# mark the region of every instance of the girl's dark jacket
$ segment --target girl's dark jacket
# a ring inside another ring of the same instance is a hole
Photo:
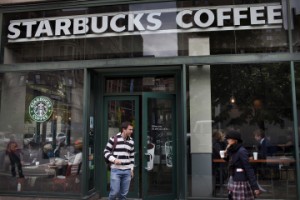
[[[241,143],[240,143],[233,145],[227,149],[227,154],[228,156],[224,159],[230,162],[228,166],[229,170],[229,174],[233,176],[233,181],[248,181],[253,191],[254,190],[258,190],[259,188],[254,171],[252,167],[249,162],[249,160],[248,151],[243,147]]]

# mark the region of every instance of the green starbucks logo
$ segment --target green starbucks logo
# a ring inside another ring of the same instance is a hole
[[[43,96],[38,96],[32,100],[29,106],[29,112],[31,119],[37,122],[43,122],[47,120],[51,117],[53,110],[53,105],[50,99],[50,98]]]

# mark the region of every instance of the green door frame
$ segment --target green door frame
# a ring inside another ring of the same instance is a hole
[[[101,197],[108,196],[108,192],[106,190],[106,185],[103,181],[107,174],[102,170],[105,162],[103,156],[103,150],[107,142],[107,136],[103,139],[103,134],[105,129],[103,120],[104,114],[103,115],[104,101],[104,97],[117,97],[119,98],[131,96],[139,96],[143,93],[131,94],[127,93],[123,95],[123,94],[104,94],[105,77],[115,77],[134,76],[138,76],[142,74],[147,76],[158,75],[173,74],[176,81],[175,84],[175,89],[176,93],[172,93],[158,94],[164,96],[168,96],[169,95],[174,96],[174,109],[178,106],[178,110],[173,114],[176,116],[175,120],[185,121],[184,119],[177,114],[186,110],[181,99],[183,96],[184,91],[182,91],[182,82],[186,80],[185,78],[186,74],[182,74],[182,68],[186,67],[184,66],[180,67],[168,68],[161,68],[164,70],[153,70],[147,71],[140,67],[143,72],[137,70],[128,72],[127,70],[115,71],[100,73],[102,72],[92,73],[96,76],[93,84],[95,84],[95,90],[96,94],[94,94],[95,99],[95,132],[97,132],[95,139],[96,146],[100,146],[94,151],[100,156],[96,156],[95,179],[95,183],[96,191],[99,191]],[[179,131],[183,133],[182,126],[180,123],[175,123],[174,128],[176,131],[176,138],[177,136],[175,147],[176,145],[176,157],[174,157],[176,161],[174,172],[173,175],[176,177],[172,180],[176,180],[177,184],[174,182],[173,186],[174,190],[174,198],[170,198],[172,199],[186,197],[185,189],[187,186],[182,184],[187,182],[185,181],[186,175],[185,173],[186,169],[185,157],[181,157],[183,153],[179,152],[186,147],[186,142],[181,139],[184,134],[178,135]],[[145,162],[139,161],[138,165],[142,165],[145,166]],[[144,122],[140,122],[144,126],[145,128]],[[147,94],[151,96],[151,92]],[[156,197],[151,199],[158,199]],[[99,91],[97,94],[97,90]],[[165,199],[164,197],[161,199]]]
[[[143,150],[142,155],[145,155],[146,152],[147,154],[147,145],[148,121],[148,105],[147,103],[148,99],[152,98],[159,99],[167,99],[172,100],[172,115],[173,113],[172,120],[173,118],[172,125],[172,130],[175,131],[172,135],[172,139],[173,141],[177,141],[177,131],[178,133],[175,123],[177,120],[176,109],[176,95],[174,94],[157,93],[149,92],[145,92],[142,96],[142,135],[143,135],[142,139]],[[160,199],[158,200],[169,199],[176,199],[177,194],[176,193],[177,187],[176,189],[177,183],[177,156],[176,143],[178,142],[173,142],[173,146],[172,146],[174,154],[173,157],[173,166],[172,181],[173,179],[172,188],[172,194],[164,195],[151,196],[147,193],[148,183],[148,176],[147,171],[145,168],[147,165],[147,160],[145,156],[142,157],[142,161],[143,165],[142,173],[143,183],[144,183],[142,188],[143,192],[143,199],[147,200],[156,199],[154,200]]]
[[[108,140],[108,136],[106,130],[108,130],[108,124],[107,117],[105,117],[108,113],[107,106],[109,101],[111,100],[115,100],[119,101],[124,100],[133,100],[135,103],[135,117],[136,115],[135,121],[134,134],[135,146],[135,150],[139,150],[138,145],[139,137],[140,133],[137,132],[141,129],[139,129],[139,97],[135,95],[131,96],[115,96],[111,95],[113,96],[104,96],[103,107],[103,126],[101,132],[104,133],[100,135],[102,135],[101,141],[101,149],[104,149],[106,145]],[[135,159],[135,168],[134,166],[135,171],[134,188],[132,192],[129,192],[128,197],[138,197],[139,181],[139,174],[138,170],[136,173],[136,169],[140,164],[140,163],[139,159]],[[100,168],[100,172],[101,182],[103,183],[101,189],[101,194],[107,196],[110,192],[106,190],[108,173],[105,167],[105,171],[102,166],[102,168]],[[105,157],[101,156],[102,163],[104,163],[104,158]]]
[[[175,119],[172,124],[172,130],[176,131],[172,135],[172,140],[176,141],[177,135],[177,130],[175,126],[176,116],[175,108],[176,103],[176,99],[174,94],[148,93],[143,93],[142,96],[142,145],[142,155],[146,154],[147,148],[147,129],[148,125],[147,108],[147,102],[149,98],[162,99],[168,99],[172,100],[172,107],[173,119]],[[172,185],[173,193],[168,195],[149,196],[147,193],[148,184],[147,186],[147,171],[143,168],[145,168],[147,164],[147,160],[145,156],[142,156],[142,161],[135,159],[135,169],[141,165],[142,169],[142,175],[143,181],[142,185],[143,195],[143,199],[176,199],[176,187],[177,183],[176,178],[177,164],[176,159],[173,160],[174,164],[172,179],[173,181]],[[139,112],[139,97],[135,95],[132,96],[105,96],[103,103],[103,112],[104,116],[103,119],[104,123],[103,124],[102,133],[105,133],[108,128],[107,124],[108,124],[106,116],[108,112],[107,107],[109,100],[131,100],[135,101],[135,122],[135,130],[138,131],[139,129]],[[132,197],[139,198],[139,188],[140,180],[139,173],[137,170],[135,173],[134,190],[128,194],[128,197]],[[103,183],[101,189],[101,194],[108,196],[108,191],[106,190],[107,180],[107,174],[106,170],[100,170],[101,182]],[[104,149],[106,144],[108,140],[107,134],[102,134],[102,140],[101,149]],[[134,136],[136,142],[139,141],[139,137],[140,133],[136,132]],[[139,148],[139,143],[135,142],[135,149],[138,150]],[[176,143],[174,141],[173,145],[174,152],[176,152]],[[174,153],[173,157],[176,158],[176,153]]]

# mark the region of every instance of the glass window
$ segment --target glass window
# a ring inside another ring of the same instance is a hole
[[[105,89],[106,87],[106,93],[125,93],[144,92],[150,92],[154,91],[159,92],[174,92],[175,90],[175,81],[173,76],[167,76],[169,75],[165,76],[159,76],[143,77],[121,78],[108,78],[107,77]]]
[[[188,161],[189,197],[227,197],[228,163],[221,159],[218,151],[226,149],[227,142],[224,138],[224,134],[233,129],[241,132],[243,143],[249,154],[249,160],[259,184],[267,191],[259,196],[264,199],[297,199],[296,182],[296,171],[293,122],[291,91],[290,68],[289,63],[273,63],[267,64],[220,65],[202,66],[189,66],[188,77],[188,92],[189,96],[188,113],[189,118],[188,123]],[[258,156],[258,160],[254,160],[254,151]],[[205,165],[202,163],[211,163]]]
[[[294,10],[293,23],[294,27],[293,25],[293,30],[292,34],[293,44],[294,52],[300,52],[300,11],[299,11],[300,9],[298,4],[298,9],[295,4],[294,7],[295,5]],[[296,14],[297,13],[299,14]]]
[[[271,2],[260,0],[252,4],[242,1],[184,1],[144,4],[120,5],[72,9],[68,8],[59,10],[13,13],[4,14],[3,31],[3,50],[4,54],[3,63],[37,62],[50,61],[79,60],[143,57],[194,56],[194,49],[200,46],[202,50],[196,55],[236,54],[251,53],[288,52],[287,36],[284,24],[285,15],[281,10],[281,1],[275,0]]]
[[[82,150],[83,146],[82,140],[83,128],[82,124],[83,74],[83,70],[72,70],[74,71],[36,72],[14,72],[2,73],[0,76],[1,91],[0,132],[0,162],[1,172],[0,177],[1,181],[0,186],[0,191],[11,192],[19,191],[26,192],[36,192],[41,193],[46,192],[81,193],[81,189],[80,185],[81,177]]]
[[[95,148],[96,150],[95,146],[96,142],[95,137],[96,133],[95,132],[95,118],[97,110],[95,107],[95,103],[94,99],[95,99],[94,95],[98,92],[94,84],[91,84],[91,91],[90,104],[89,117],[90,115],[89,123],[89,127],[88,146],[88,165],[87,176],[88,180],[87,185],[88,190],[90,190],[94,189],[95,185]],[[92,82],[95,82],[96,79],[93,75],[92,78]]]
[[[15,1],[7,0],[1,0],[0,5],[2,4],[3,5],[8,4],[12,4],[27,3],[34,3],[39,2],[43,2],[46,0],[13,0]],[[51,0],[47,0],[48,2],[51,1]],[[53,1],[55,0],[52,0]]]

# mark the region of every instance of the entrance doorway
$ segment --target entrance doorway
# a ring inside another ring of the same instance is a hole
[[[134,132],[132,136],[135,142],[135,155],[134,172],[135,176],[132,180],[128,197],[146,199],[175,199],[176,195],[176,125],[175,121],[176,117],[175,103],[176,99],[176,94],[157,92],[142,92],[142,93],[130,95],[105,95],[103,103],[103,137],[103,147],[108,139],[120,131],[119,128],[123,121],[130,121],[134,126]],[[109,192],[110,173],[106,169],[102,168],[103,179],[101,180],[102,184],[103,194],[108,196]]]

